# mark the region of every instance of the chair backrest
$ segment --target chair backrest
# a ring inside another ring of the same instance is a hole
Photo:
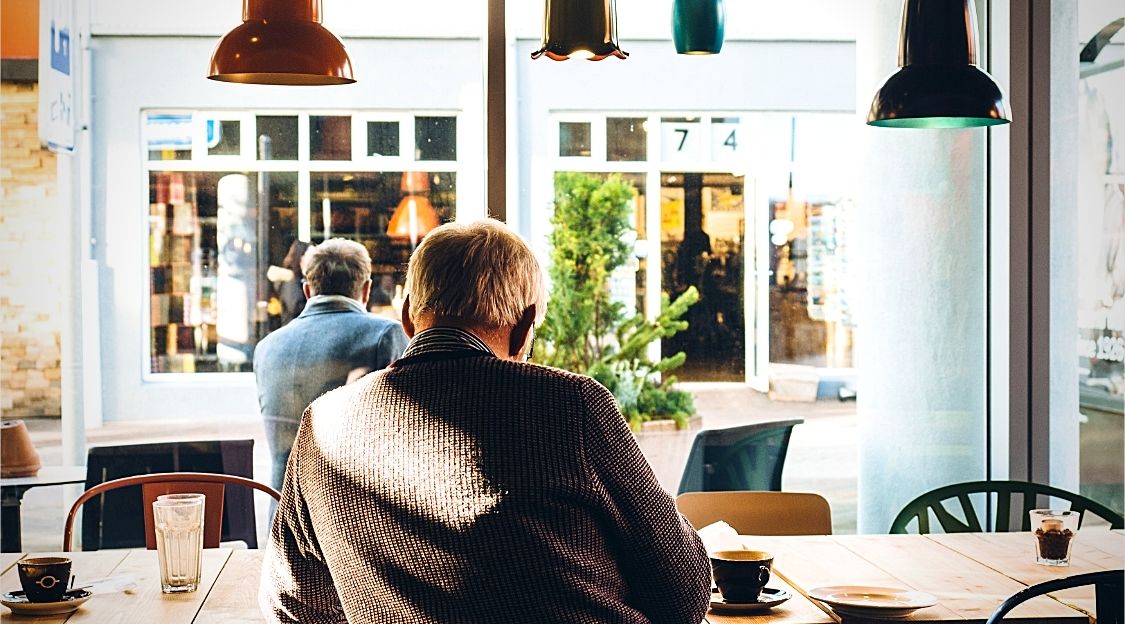
[[[815,493],[759,491],[724,491],[720,492],[690,492],[679,495],[676,499],[677,508],[697,529],[718,521],[725,521],[740,534],[761,535],[832,535],[832,521],[830,505],[825,498]]]
[[[802,423],[802,418],[699,431],[695,436],[677,493],[697,491],[712,491],[759,490],[780,491],[782,471],[792,430],[795,425]]]
[[[95,447],[88,450],[86,488],[90,489],[101,483],[125,477],[156,473],[189,472],[218,473],[253,478],[253,440],[221,440],[154,443]],[[91,500],[84,508],[82,524],[82,541],[84,550],[108,548],[133,548],[145,545],[141,494],[139,486],[128,490],[115,490]],[[252,549],[258,545],[252,492],[244,488],[230,488],[225,491],[224,504],[225,510],[221,534],[224,541],[242,540]]]
[[[280,494],[271,487],[243,477],[221,474],[184,472],[180,473],[159,473],[120,478],[99,484],[85,491],[74,503],[68,513],[64,527],[63,550],[68,552],[72,549],[74,521],[79,509],[89,501],[108,492],[125,488],[140,487],[143,511],[144,543],[149,550],[156,548],[152,504],[160,494],[199,492],[205,495],[204,520],[204,548],[214,548],[220,546],[224,496],[227,485],[236,485],[265,492],[276,500],[280,500]]]
[[[981,504],[987,499],[993,505],[995,522],[991,529],[996,532],[1031,531],[1029,511],[1033,509],[1052,507],[1047,498],[1061,499],[1070,503],[1070,509],[1081,514],[1080,525],[1085,519],[1085,514],[1090,513],[1103,519],[1116,529],[1125,528],[1125,517],[1102,504],[1081,495],[1047,485],[1020,481],[974,481],[947,485],[922,494],[904,506],[892,522],[889,533],[908,533],[911,522],[916,521],[917,533],[931,533],[930,516],[931,512],[945,533],[978,532],[991,530],[982,526],[982,516],[974,506],[973,497]],[[1013,512],[1017,514],[1017,524],[1012,523]],[[1016,498],[1020,498],[1018,506],[1013,504]]]
[[[1118,569],[1081,574],[1051,580],[1028,587],[1018,592],[1003,602],[989,617],[986,624],[998,624],[1009,611],[1033,597],[1065,589],[1090,585],[1095,587],[1095,598],[1096,620],[1098,624],[1123,624],[1123,614],[1125,598],[1125,570]]]

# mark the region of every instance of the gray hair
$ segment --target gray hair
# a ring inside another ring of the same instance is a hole
[[[439,317],[456,318],[472,324],[487,327],[515,326],[528,306],[536,305],[536,323],[543,319],[546,309],[546,289],[541,267],[533,252],[523,239],[501,222],[492,218],[468,222],[453,222],[442,225],[428,233],[410,259],[406,279],[411,317],[418,318],[427,312]]]
[[[371,261],[368,252],[364,246],[356,242],[340,238],[333,238],[310,248],[305,254],[301,262],[305,276],[315,295],[342,295],[355,298],[361,293],[363,285],[371,276]]]

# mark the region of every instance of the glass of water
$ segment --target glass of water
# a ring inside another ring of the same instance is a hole
[[[154,524],[161,579],[162,593],[192,592],[197,590],[201,577],[204,513],[204,499],[200,497],[177,497],[153,501]]]

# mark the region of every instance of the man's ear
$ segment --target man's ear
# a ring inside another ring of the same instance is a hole
[[[360,288],[360,296],[358,299],[364,307],[367,307],[368,302],[372,285],[372,281],[369,277]]]
[[[410,297],[408,294],[403,301],[401,312],[401,320],[404,331],[409,338],[413,338],[415,331],[415,327],[409,311],[410,305]]]
[[[302,290],[304,295],[306,299],[311,299],[313,295],[311,287],[309,281],[304,281],[302,285]]]
[[[533,303],[525,309],[518,322],[511,330],[509,341],[509,357],[519,359],[525,347],[531,348],[527,341],[532,330],[536,316],[536,307]]]

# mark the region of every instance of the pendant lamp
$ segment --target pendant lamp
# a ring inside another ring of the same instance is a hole
[[[392,239],[409,240],[412,248],[416,247],[421,238],[440,225],[440,217],[427,196],[430,189],[429,174],[424,172],[403,172],[400,190],[405,194],[390,218],[387,233]]]
[[[1009,108],[1000,86],[977,65],[977,42],[974,0],[905,0],[901,25],[899,53],[899,70],[890,76],[875,94],[867,119],[868,125],[907,128],[958,128],[991,126],[1010,122]]]
[[[725,9],[723,0],[674,0],[672,17],[673,37],[676,50],[678,54],[702,55],[719,53],[723,44],[725,27]]]
[[[620,49],[617,39],[617,20],[614,0],[545,0],[545,17],[542,47],[531,55],[533,60],[545,55],[553,60],[559,61],[574,57],[597,61],[612,55],[625,60],[628,54]]]
[[[321,24],[322,14],[322,0],[243,0],[243,24],[233,29],[220,40],[213,53],[208,77],[213,80],[242,83],[282,85],[337,85],[354,83],[351,61],[341,41]]]

